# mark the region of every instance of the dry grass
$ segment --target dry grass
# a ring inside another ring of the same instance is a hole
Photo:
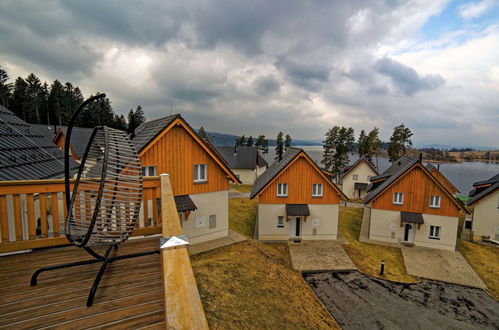
[[[359,270],[369,275],[394,281],[407,282],[418,282],[417,278],[407,274],[401,250],[402,249],[374,244],[363,243],[358,241],[362,219],[363,209],[350,207],[340,207],[340,232],[351,244],[342,246]],[[380,266],[381,260],[385,260],[385,276],[379,276]]]
[[[474,243],[464,240],[459,239],[457,243],[457,249],[462,254],[488,287],[488,292],[497,300],[499,300],[499,248],[494,246],[490,246]]]
[[[254,233],[256,221],[256,216],[258,205],[258,200],[250,200],[247,198],[229,198],[229,228],[252,238],[254,237]]]
[[[251,185],[237,185],[231,184],[230,187],[232,189],[234,189],[242,193],[247,193],[252,191],[253,186]]]
[[[329,328],[339,328],[335,321],[327,313],[298,272],[292,269],[287,244],[264,244],[251,240],[198,255],[192,257],[192,264],[201,297],[210,328],[217,329],[289,329],[310,328],[314,329]]]

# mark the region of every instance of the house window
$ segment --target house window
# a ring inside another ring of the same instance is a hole
[[[440,208],[440,196],[430,196],[430,208]]]
[[[146,167],[142,167],[142,175],[145,176],[156,176],[156,166],[144,166]]]
[[[394,192],[393,199],[393,204],[402,205],[403,203],[403,193],[398,192]]]
[[[195,164],[194,167],[194,182],[198,182],[196,183],[202,182],[206,182],[207,180],[207,165],[205,164]]]
[[[367,181],[370,181],[372,177],[372,175],[368,175],[367,177]]]
[[[313,184],[312,195],[314,197],[322,197],[323,195],[323,185],[321,184]]]
[[[284,216],[278,216],[277,221],[277,228],[284,228]]]
[[[286,197],[288,193],[288,190],[287,183],[278,183],[277,186],[277,196],[280,197]]]
[[[209,229],[213,229],[216,228],[216,215],[210,215],[209,218]]]
[[[432,239],[440,239],[440,231],[441,227],[439,226],[432,226],[434,225],[430,226],[429,238]]]
[[[354,174],[352,178],[355,182],[356,181],[358,180],[358,175],[356,174]]]

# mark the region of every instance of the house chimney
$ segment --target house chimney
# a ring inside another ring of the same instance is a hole
[[[423,154],[421,152],[419,155],[419,162],[421,163],[423,158]]]
[[[238,153],[237,152],[237,145],[235,145],[234,148],[234,154]]]

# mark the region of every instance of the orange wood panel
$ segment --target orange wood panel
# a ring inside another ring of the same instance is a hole
[[[53,230],[54,236],[59,236],[59,229],[60,223],[59,214],[58,195],[57,193],[52,193],[51,196],[52,213],[53,219]]]
[[[174,195],[194,194],[225,190],[228,190],[229,186],[227,175],[223,169],[216,162],[209,153],[204,150],[194,138],[187,132],[183,126],[178,125],[173,127],[165,134],[155,141],[154,144],[141,155],[142,166],[156,166],[158,174],[165,173],[169,173],[172,184]],[[207,164],[207,183],[194,183],[194,164]]]
[[[314,166],[307,161],[302,154],[299,159],[296,160],[277,176],[278,177],[259,194],[259,203],[268,204],[339,204],[339,199],[338,194],[334,189],[318,171]],[[288,183],[288,197],[277,197],[277,183]],[[312,197],[312,184],[318,183],[323,185],[323,197]]]
[[[40,210],[41,230],[41,234],[43,238],[49,237],[48,236],[48,226],[47,219],[46,200],[46,195],[44,194],[40,194],[39,198]]]
[[[9,225],[8,218],[7,205],[7,201],[6,196],[1,196],[0,194],[0,212],[1,232],[2,242],[4,243],[9,241]]]
[[[34,239],[36,236],[36,222],[34,208],[34,202],[33,195],[31,194],[26,194],[27,211],[28,231],[29,235],[29,239]]]
[[[452,194],[456,194],[457,193],[457,189],[453,185],[441,172],[435,169],[430,172],[442,185],[444,185]]]
[[[16,241],[17,240],[22,240],[23,238],[22,224],[21,211],[20,195],[16,194],[18,195],[13,195],[13,210],[15,222]]]
[[[404,175],[394,184],[379,195],[372,203],[372,208],[379,209],[422,213],[436,215],[457,217],[459,214],[459,209],[441,187],[439,187],[420,167],[415,167]],[[433,195],[440,196],[440,208],[429,208],[430,196]],[[397,205],[393,204],[393,196],[394,192],[400,192],[404,194],[403,201],[403,205]]]

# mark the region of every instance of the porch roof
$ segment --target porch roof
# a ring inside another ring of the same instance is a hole
[[[193,211],[197,209],[196,205],[195,204],[192,200],[189,195],[181,195],[179,196],[174,196],[174,198],[177,210],[179,212]]]
[[[366,190],[368,185],[368,183],[355,183],[354,185],[354,189],[357,190]]]
[[[286,204],[286,214],[289,216],[309,216],[310,214],[308,204]]]
[[[407,212],[401,211],[401,222],[409,223],[424,224],[423,216],[421,213]]]

